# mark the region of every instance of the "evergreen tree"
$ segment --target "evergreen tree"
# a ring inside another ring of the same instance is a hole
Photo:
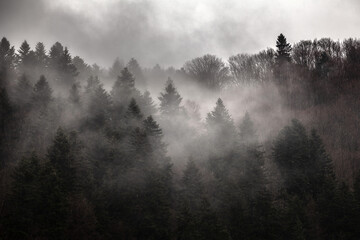
[[[49,85],[45,77],[42,75],[39,80],[35,85],[33,89],[32,99],[32,103],[36,106],[39,106],[40,108],[44,108],[48,106],[49,103],[53,100],[52,95],[52,90]]]
[[[285,188],[289,193],[304,197],[304,195],[310,192],[310,180],[309,169],[312,169],[315,159],[309,159],[308,138],[304,126],[298,121],[294,119],[291,126],[285,127],[279,134],[276,140],[273,151],[274,159],[278,166],[285,180]]]
[[[21,108],[25,110],[28,109],[29,106],[31,102],[30,102],[32,95],[32,86],[27,77],[24,73],[19,79],[18,79],[16,87],[15,85],[14,99],[15,103]]]
[[[63,83],[66,86],[68,86],[74,83],[75,79],[75,78],[78,74],[77,70],[74,64],[72,62],[72,58],[66,46],[61,57],[60,58],[60,66],[59,73],[62,79],[61,79]]]
[[[80,103],[80,99],[79,86],[77,83],[74,83],[71,88],[69,92],[69,98],[70,102],[74,104],[78,104]]]
[[[225,151],[231,149],[235,143],[235,127],[232,119],[228,111],[224,105],[222,100],[219,98],[216,103],[214,110],[207,115],[206,122],[209,135],[213,141],[213,144],[221,151]]]
[[[13,108],[8,97],[8,95],[6,89],[2,88],[1,90],[0,88],[0,169],[3,169],[7,164],[10,159],[9,158],[11,152],[12,146],[11,148],[10,136],[11,124],[13,112]]]
[[[291,46],[287,41],[284,35],[282,34],[280,34],[277,39],[276,44],[277,49],[276,52],[276,59],[277,63],[281,65],[284,62],[291,62],[291,50],[292,50]]]
[[[179,113],[181,108],[180,105],[182,99],[180,95],[174,86],[173,81],[169,78],[168,78],[165,89],[165,93],[161,93],[159,98],[160,102],[160,110],[163,115],[170,115],[177,114]]]
[[[143,89],[146,85],[146,82],[145,77],[139,64],[136,59],[132,58],[131,58],[127,65],[127,67],[132,74],[133,74],[137,81],[136,82],[137,87],[142,87]]]
[[[118,57],[117,57],[114,62],[112,66],[109,70],[109,74],[112,79],[116,79],[117,77],[121,76],[121,72],[124,68],[124,64],[120,61]]]
[[[20,62],[23,62],[26,58],[30,52],[30,47],[26,40],[21,44],[19,51],[18,52],[18,57]]]
[[[275,64],[274,75],[281,84],[286,84],[286,82],[289,76],[289,64],[291,61],[291,50],[292,50],[291,46],[287,41],[284,35],[280,34],[277,39],[276,46],[277,48],[275,56]]]
[[[26,40],[21,45],[17,55],[17,66],[20,73],[33,73],[36,62],[36,58],[35,53],[31,50],[29,45]]]
[[[35,153],[33,153],[28,157],[24,157],[15,169],[12,175],[13,179],[11,197],[9,218],[7,223],[8,227],[7,232],[8,238],[16,239],[31,239],[31,236],[35,237],[38,233],[40,225],[40,216],[38,211],[42,208],[41,203],[40,180],[41,168],[39,159]]]
[[[10,43],[5,37],[1,39],[0,46],[0,88],[8,87],[8,84],[9,78],[11,74],[14,70],[15,56],[15,52],[14,47],[10,47]]]
[[[144,114],[144,116],[148,116],[156,114],[157,110],[156,106],[153,101],[150,95],[150,93],[149,91],[145,91],[141,96],[139,100],[139,104],[141,109]]]
[[[240,133],[240,137],[242,142],[252,143],[256,143],[256,132],[254,128],[254,124],[248,112],[246,112],[239,126]]]
[[[152,147],[154,150],[155,159],[156,159],[161,162],[165,160],[164,158],[165,158],[167,150],[166,149],[166,145],[163,141],[163,134],[162,130],[159,125],[153,118],[151,115],[150,116],[146,118],[143,122],[143,126],[147,135],[150,138]]]
[[[129,105],[126,114],[126,118],[130,121],[134,121],[132,120],[139,121],[143,119],[143,116],[139,107],[137,104],[135,99],[133,98],[132,98]]]
[[[109,121],[110,117],[110,112],[111,102],[109,94],[105,90],[100,82],[97,77],[90,77],[87,84],[86,89],[86,95],[87,115],[85,119],[85,125],[91,129],[97,129],[102,127]]]
[[[74,153],[69,141],[68,137],[61,128],[58,128],[53,144],[48,150],[47,156],[51,164],[58,175],[61,182],[63,192],[71,192],[74,188],[75,179],[74,158],[75,158]]]
[[[37,64],[36,65],[38,69],[39,73],[40,74],[44,74],[47,66],[48,60],[48,56],[47,58],[45,47],[43,43],[42,42],[38,42],[36,45],[35,50],[35,55]]]
[[[130,102],[132,97],[133,98],[138,99],[139,95],[140,95],[138,91],[136,90],[135,85],[135,79],[132,73],[126,68],[124,68],[121,72],[121,76],[118,76],[118,78],[113,87],[111,91],[111,96],[114,103],[120,112],[121,111],[123,107],[127,106]]]

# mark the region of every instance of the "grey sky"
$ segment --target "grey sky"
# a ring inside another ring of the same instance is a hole
[[[109,66],[117,56],[125,60],[134,57],[143,65],[152,66],[158,63],[165,66],[173,65],[180,68],[186,60],[208,53],[215,54],[225,59],[231,55],[243,52],[253,53],[268,47],[274,47],[277,35],[282,32],[291,43],[304,39],[310,39],[328,37],[338,40],[350,37],[360,37],[360,1],[354,0],[259,0],[195,0],[78,0],[0,0],[0,34],[7,37],[13,45],[18,46],[25,38],[33,47],[37,41],[43,41],[48,49],[56,40],[69,47],[73,56],[80,55],[89,63],[96,62],[103,66]]]

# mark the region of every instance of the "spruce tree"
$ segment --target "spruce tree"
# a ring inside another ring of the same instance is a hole
[[[180,95],[174,86],[173,81],[169,77],[166,83],[165,92],[166,93],[161,93],[159,98],[160,102],[160,110],[163,115],[170,115],[177,114],[179,113],[181,108],[180,105],[182,99]]]
[[[109,74],[112,79],[115,79],[121,75],[121,71],[124,69],[124,65],[122,61],[117,57],[114,62],[112,66],[109,70]]]
[[[133,74],[137,81],[136,82],[136,86],[144,88],[146,86],[146,82],[145,77],[139,64],[137,60],[133,58],[131,58],[127,65],[128,70]]]
[[[52,95],[52,90],[49,85],[49,84],[43,74],[35,85],[33,89],[32,100],[32,104],[33,102],[34,106],[38,106],[42,108],[44,108],[53,100]]]
[[[9,238],[27,239],[31,236],[37,236],[41,222],[39,218],[44,216],[39,216],[39,210],[44,206],[41,206],[41,197],[40,180],[41,168],[40,161],[36,153],[31,153],[29,157],[22,158],[12,175],[13,180],[12,185],[12,189],[10,199],[11,200],[10,205],[11,212],[8,221],[8,225],[7,234]]]
[[[275,64],[274,75],[277,79],[277,81],[281,84],[286,84],[289,76],[289,64],[291,61],[291,50],[292,50],[291,46],[287,41],[284,35],[280,34],[277,39],[276,46],[277,48],[275,56]]]
[[[248,112],[246,112],[239,126],[240,134],[239,133],[241,141],[245,143],[255,143],[257,139],[256,132],[254,126],[254,124]]]
[[[69,92],[69,99],[72,104],[78,104],[80,103],[80,99],[79,86],[77,83],[74,83],[71,88]]]
[[[281,33],[278,37],[276,43],[276,48],[277,46],[276,53],[276,59],[277,63],[281,65],[282,63],[287,62],[291,62],[291,50],[292,50],[291,46],[287,41],[284,35]]]
[[[29,110],[29,105],[32,103],[30,102],[32,95],[32,90],[33,88],[26,75],[24,73],[18,80],[16,85],[15,87],[14,96],[14,100],[17,105],[23,110]]]
[[[139,104],[141,109],[144,114],[144,116],[148,116],[156,114],[157,110],[156,106],[153,101],[153,100],[150,95],[150,93],[149,91],[145,91],[141,96],[139,100]]]
[[[74,161],[75,159],[74,153],[69,141],[68,137],[61,128],[58,128],[56,135],[54,139],[53,144],[48,150],[47,156],[51,164],[58,175],[61,182],[63,192],[70,192],[74,189],[75,177]]]
[[[116,107],[118,111],[122,111],[122,108],[127,107],[130,102],[132,97],[133,98],[138,99],[139,95],[140,95],[136,88],[135,87],[135,79],[133,75],[128,69],[129,68],[124,68],[121,72],[121,76],[118,76],[118,78],[115,83],[111,91],[111,96],[115,106]]]
[[[43,43],[42,42],[38,42],[36,45],[35,50],[35,55],[37,63],[38,64],[36,64],[39,71],[39,74],[43,74],[46,72],[44,72],[47,66],[48,60],[48,56],[47,58],[45,47]]]

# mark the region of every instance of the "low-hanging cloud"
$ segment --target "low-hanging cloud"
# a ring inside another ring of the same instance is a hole
[[[97,0],[83,1],[78,0],[68,1],[53,1],[1,0],[0,5],[0,27],[1,33],[17,46],[26,38],[33,45],[39,41],[44,41],[48,48],[57,40],[68,46],[73,54],[82,56],[90,63],[96,62],[108,67],[116,56],[126,60],[132,57],[139,58],[142,65],[152,66],[158,63],[163,65],[180,67],[187,60],[208,53],[215,54],[225,59],[231,55],[241,52],[255,52],[270,46],[274,46],[277,34],[284,32],[290,42],[294,42],[304,39],[318,37],[330,37],[336,39],[359,36],[360,17],[358,13],[360,3],[354,0],[345,1],[335,0],[328,1],[322,0],[314,2],[309,0],[295,1],[278,0],[274,1],[213,1],[196,1],[132,0],[109,0],[101,1]]]

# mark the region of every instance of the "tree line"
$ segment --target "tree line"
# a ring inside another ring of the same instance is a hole
[[[183,106],[183,99],[173,79],[180,76],[196,81],[203,87],[218,90],[241,82],[267,84],[275,84],[286,101],[284,106],[297,110],[330,103],[349,89],[344,87],[358,77],[356,69],[360,55],[357,40],[346,40],[342,45],[331,40],[306,41],[290,46],[282,34],[278,37],[276,51],[270,49],[255,55],[237,55],[229,59],[229,66],[213,55],[208,55],[188,61],[181,70],[142,69],[134,58],[125,66],[118,58],[108,72],[110,78],[115,78],[111,91],[105,89],[100,77],[107,78],[97,65],[89,66],[79,57],[72,58],[67,48],[56,42],[47,55],[43,44],[38,43],[34,52],[25,41],[16,53],[6,38],[2,38],[0,52],[0,239],[358,239],[360,215],[360,175],[354,178],[351,188],[335,175],[336,170],[321,138],[315,129],[309,129],[296,118],[281,130],[271,142],[271,149],[267,150],[259,139],[255,121],[248,112],[244,112],[240,123],[236,124],[223,100],[219,98],[202,123],[197,113],[196,103],[192,105],[193,112]],[[169,135],[183,134],[182,130],[195,131],[194,122],[204,126],[204,132],[196,136],[198,151],[189,148],[183,168],[175,168],[164,139]],[[138,89],[153,83],[148,78],[156,71],[170,75],[158,99],[158,106],[153,102],[150,92]],[[341,80],[342,88],[335,91]],[[330,97],[333,91],[339,95]]]

